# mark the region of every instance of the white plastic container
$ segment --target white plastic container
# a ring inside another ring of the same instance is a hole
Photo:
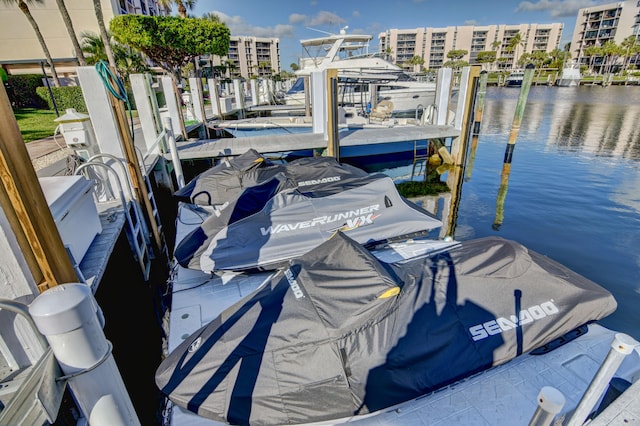
[[[63,242],[69,249],[75,261],[79,264],[96,236],[103,231],[93,196],[93,182],[82,176],[62,176],[60,177],[45,177],[39,178],[42,189]]]

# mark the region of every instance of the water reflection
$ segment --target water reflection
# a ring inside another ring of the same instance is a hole
[[[423,204],[442,220],[444,225],[434,237],[449,235],[461,240],[497,235],[514,240],[565,265],[606,288],[614,294],[619,305],[615,313],[600,322],[604,325],[640,338],[640,253],[640,140],[640,126],[634,126],[636,117],[640,117],[640,87],[585,87],[574,88],[532,87],[514,152],[508,182],[508,191],[500,195],[505,148],[513,119],[518,91],[504,88],[488,88],[480,136],[472,165],[473,170],[449,169],[442,177],[453,191]],[[401,168],[388,171],[393,176],[403,179]],[[497,216],[502,226],[493,229]]]
[[[615,87],[585,86],[573,88],[537,87],[531,88],[521,131],[536,134],[550,146],[571,151],[636,160],[640,160],[640,126],[634,125],[640,112],[640,90],[636,87],[619,86]],[[488,88],[485,117],[491,121],[483,129],[484,134],[504,134],[509,131],[518,91],[507,92],[506,88]]]

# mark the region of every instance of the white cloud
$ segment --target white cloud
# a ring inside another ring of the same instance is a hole
[[[273,37],[282,38],[293,37],[295,33],[293,25],[285,24],[277,24],[274,26],[267,27],[255,26],[244,21],[242,17],[238,16],[231,16],[219,11],[213,11],[213,13],[219,16],[221,21],[225,23],[229,28],[232,36],[244,36],[267,37]]]
[[[472,19],[464,21],[464,25],[467,26],[474,26],[478,25],[478,21],[474,20],[475,19]]]
[[[356,10],[352,12],[352,16],[355,18],[361,17],[360,16],[360,12]]]
[[[303,14],[294,13],[289,16],[289,23],[292,24],[297,24],[305,22],[308,18],[307,16]]]
[[[321,11],[316,15],[309,21],[308,25],[312,26],[331,25],[335,26],[337,25],[344,24],[348,22],[334,13],[326,11]]]
[[[540,11],[547,11],[551,17],[555,18],[576,16],[579,9],[591,7],[602,4],[609,3],[612,1],[584,0],[539,0],[536,2],[528,1],[524,1],[520,3],[515,12]]]

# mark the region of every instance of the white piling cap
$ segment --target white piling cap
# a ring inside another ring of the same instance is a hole
[[[544,386],[541,390],[538,396],[538,404],[544,411],[555,415],[559,413],[562,409],[565,403],[565,398],[562,393],[558,390],[554,388],[549,386]]]
[[[640,344],[634,338],[626,334],[622,333],[616,333],[613,340],[611,344],[611,348],[625,355],[629,354]]]
[[[95,317],[96,313],[96,307],[92,299],[91,289],[86,284],[78,283],[71,283],[56,286],[47,290],[38,296],[30,305],[29,311],[40,332],[46,336],[66,333],[79,328],[88,321]]]

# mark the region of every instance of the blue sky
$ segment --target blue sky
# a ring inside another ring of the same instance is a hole
[[[564,23],[561,47],[571,40],[578,9],[613,2],[612,0],[459,0],[260,0],[199,0],[190,14],[197,16],[210,12],[217,13],[229,27],[232,35],[279,37],[280,43],[282,68],[287,70],[292,62],[296,62],[302,51],[298,40],[321,36],[321,33],[308,28],[337,33],[341,27],[348,26],[348,32],[373,35],[372,50],[377,50],[377,34],[391,28],[406,29],[426,27],[439,27],[465,25],[513,24],[532,23]]]

